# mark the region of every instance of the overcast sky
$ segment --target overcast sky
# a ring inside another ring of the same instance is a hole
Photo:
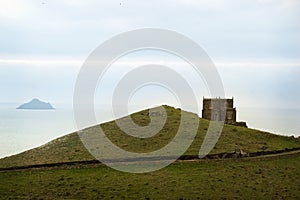
[[[218,69],[225,88],[226,96],[234,96],[238,106],[263,107],[300,108],[300,1],[296,0],[173,0],[158,1],[124,0],[95,1],[91,0],[54,0],[50,1],[24,0],[0,0],[0,91],[1,95],[0,102],[24,102],[36,97],[54,103],[72,103],[74,84],[81,65],[90,53],[99,45],[106,40],[117,34],[135,29],[149,27],[173,30],[188,36],[202,46],[213,61]],[[152,58],[156,62],[164,62],[164,58],[158,55]],[[137,56],[141,61],[143,56]],[[204,91],[199,97],[206,94]]]

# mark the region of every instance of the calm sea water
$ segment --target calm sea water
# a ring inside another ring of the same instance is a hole
[[[238,120],[242,121],[246,121],[249,127],[252,128],[266,131],[282,135],[290,136],[292,135],[296,137],[300,136],[300,109],[285,109],[257,108],[237,108]]]
[[[51,140],[77,130],[73,116],[73,110],[70,108],[59,107],[55,110],[20,110],[14,109],[19,105],[13,104],[0,104],[0,158],[11,155],[42,145]],[[238,119],[242,121],[246,121],[249,127],[284,135],[289,135],[300,136],[300,125],[299,120],[300,114],[300,110],[278,109],[268,109],[246,108],[238,108]],[[103,110],[102,116],[108,116],[98,120],[99,122],[111,120],[112,117],[108,111]],[[106,111],[106,115],[103,115]]]
[[[51,140],[68,133],[76,130],[75,125],[73,119],[73,114],[71,109],[67,109],[59,108],[55,110],[19,110],[15,109],[18,105],[10,104],[0,104],[0,157],[2,157],[18,153],[41,145]]]

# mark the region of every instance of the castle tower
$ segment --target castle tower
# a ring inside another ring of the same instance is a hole
[[[220,121],[225,120],[225,123],[230,124],[235,124],[236,122],[236,108],[233,107],[233,98],[229,99],[215,98],[204,98],[203,96],[203,101],[202,118],[214,121]]]

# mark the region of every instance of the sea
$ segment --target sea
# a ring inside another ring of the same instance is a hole
[[[56,110],[16,110],[17,104],[9,103],[2,103],[0,106],[0,158],[16,154],[42,145],[54,139],[75,131],[77,130],[76,123],[75,125],[73,110],[71,106],[56,106]],[[300,125],[299,121],[300,117],[300,109],[283,109],[238,107],[238,121],[246,121],[249,128],[257,129],[281,135],[299,137],[300,135]],[[99,123],[112,120],[113,118],[109,110],[100,110],[102,118],[97,118]]]

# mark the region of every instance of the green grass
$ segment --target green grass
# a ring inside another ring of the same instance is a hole
[[[158,171],[144,174],[133,174],[116,171],[107,167],[103,166],[91,168],[73,169],[49,169],[18,172],[5,172],[0,173],[0,198],[3,199],[300,199],[300,154],[294,154],[285,156],[255,159],[248,160],[244,159],[209,160],[194,162],[178,162]]]
[[[231,152],[240,149],[248,153],[253,152],[262,151],[283,150],[281,149],[300,147],[300,138],[295,138],[282,136],[247,128],[229,125],[225,125],[223,131],[219,140],[215,147],[210,154],[218,153]],[[0,160],[0,168],[7,167],[49,163],[89,160],[94,159],[84,147],[81,142],[76,132],[57,139],[41,147],[30,150],[17,155],[5,158]],[[135,152],[148,152],[159,149],[170,142],[177,132],[178,127],[180,123],[181,110],[165,106],[167,114],[167,120],[162,130],[152,137],[144,139],[130,136],[122,132],[115,121],[110,122],[86,129],[83,133],[87,133],[95,131],[101,126],[108,138],[114,143],[125,150]],[[185,112],[188,116],[190,124],[186,125],[186,138],[190,137],[191,131],[189,127],[197,120],[199,121],[199,126],[197,134],[194,141],[190,147],[185,153],[185,155],[198,155],[202,143],[207,131],[209,125],[209,121],[204,119],[199,118],[196,114]],[[148,114],[148,109],[132,115],[133,120],[138,124],[142,126],[147,125],[150,121]]]
[[[300,199],[300,153],[290,154],[290,155],[242,159],[227,159],[205,160],[190,162],[176,162],[163,169],[154,172],[141,174],[132,174],[117,171],[102,165],[90,166],[86,168],[77,169],[73,167],[67,167],[36,169],[29,170],[0,172],[0,199]],[[217,153],[230,152],[240,149],[246,152],[269,151],[300,147],[300,142],[299,138],[286,137],[251,129],[229,125],[225,125],[221,136],[211,154]],[[9,157],[0,160],[0,167],[7,167],[37,164],[89,160],[94,159],[87,151],[82,144],[77,133],[73,133],[57,139],[40,147]],[[160,148],[169,143],[176,134],[180,120],[180,110],[165,106],[168,117],[163,129],[152,137],[145,139],[131,137],[122,132],[114,121],[86,129],[85,134],[95,131],[101,126],[110,140],[117,145],[126,150],[134,152],[149,152]],[[197,155],[208,128],[209,122],[192,113],[187,113],[189,118],[184,138],[191,137],[189,128],[195,120],[199,120],[199,127],[195,139],[184,155]],[[147,110],[132,114],[133,120],[138,124],[144,126],[150,122]]]

